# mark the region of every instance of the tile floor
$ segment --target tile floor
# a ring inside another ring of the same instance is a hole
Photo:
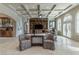
[[[6,38],[8,39],[4,38],[0,38],[0,55],[78,55],[79,53],[79,42],[74,41],[60,36],[58,36],[57,38],[57,42],[56,40],[55,45],[56,49],[54,51],[46,49],[41,48],[43,47],[37,46],[33,47],[25,50],[24,51],[20,51],[19,52],[18,47],[19,41],[18,43],[18,38]]]

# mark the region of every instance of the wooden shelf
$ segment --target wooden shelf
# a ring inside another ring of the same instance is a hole
[[[13,34],[15,27],[14,27],[16,23],[15,22],[13,19],[6,17],[0,17],[0,26],[1,24],[0,29],[0,37],[12,37],[13,35]]]
[[[13,29],[13,27],[3,27],[1,28],[0,26],[0,37],[12,37]]]
[[[33,33],[33,31],[36,33],[41,33],[49,31],[48,30],[48,19],[46,18],[41,18],[43,19],[39,18],[31,18],[30,21],[30,33]],[[35,24],[39,24],[43,25],[43,29],[33,29],[34,25],[37,25]]]

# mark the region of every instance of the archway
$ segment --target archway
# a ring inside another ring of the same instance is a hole
[[[16,36],[16,21],[7,15],[5,14],[0,13],[0,37],[12,37]]]

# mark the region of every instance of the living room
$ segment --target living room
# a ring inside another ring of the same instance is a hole
[[[1,24],[0,29],[0,54],[26,54],[24,55],[33,54],[44,54],[48,55],[57,54],[77,54],[79,53],[75,51],[77,51],[79,47],[78,46],[79,42],[78,44],[79,39],[78,41],[79,37],[78,34],[79,30],[78,25],[79,21],[78,23],[79,10],[78,12],[79,8],[79,5],[74,3],[75,4],[65,3],[64,4],[58,3],[59,4],[55,3],[28,3],[30,4],[24,3],[9,3],[5,4],[0,4],[0,26]]]

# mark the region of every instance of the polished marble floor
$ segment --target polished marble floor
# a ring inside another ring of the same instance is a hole
[[[74,41],[66,38],[65,37],[57,36],[57,41],[55,43],[55,50],[54,51],[46,49],[41,48],[43,47],[38,46],[32,47],[23,51],[19,51],[18,48],[18,43],[19,45],[18,38],[6,38],[8,39],[4,38],[0,38],[0,54],[3,55],[78,55],[79,53],[79,42]]]

